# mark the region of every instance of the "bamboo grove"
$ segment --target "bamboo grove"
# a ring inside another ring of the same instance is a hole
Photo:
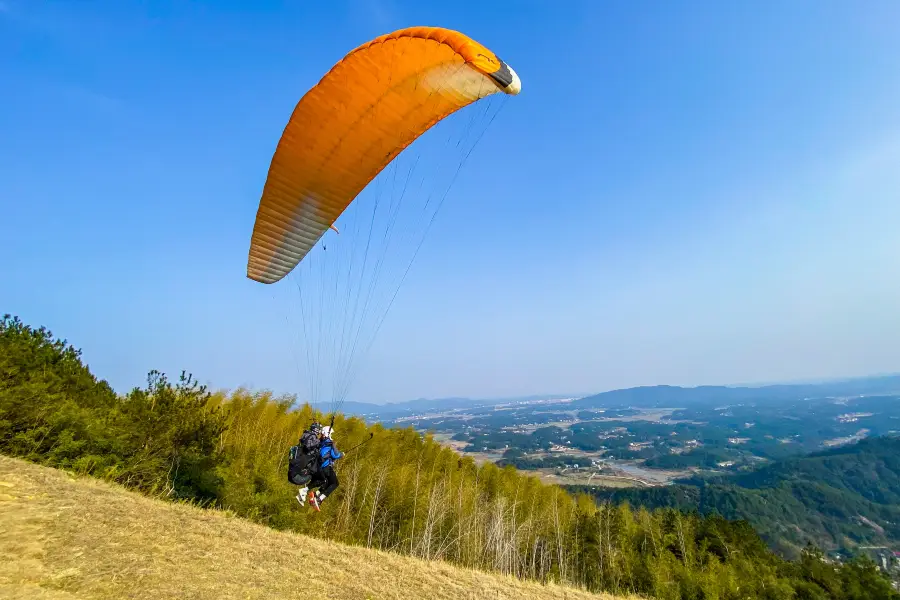
[[[82,363],[80,353],[42,328],[36,330],[9,316],[0,321],[0,452],[121,483],[146,494],[174,500],[196,502],[271,526],[347,543],[542,581],[554,581],[588,589],[667,599],[899,598],[870,562],[862,560],[839,566],[827,564],[812,547],[800,562],[787,562],[772,554],[748,524],[667,509],[651,511],[622,504],[598,504],[586,495],[575,496],[510,468],[477,464],[411,429],[388,429],[338,415],[335,422],[336,442],[344,450],[372,438],[337,463],[340,487],[317,513],[301,508],[294,498],[297,488],[286,481],[287,451],[310,421],[326,417],[292,398],[245,390],[211,393],[184,374],[174,385],[159,373],[151,373],[146,387],[118,396]]]

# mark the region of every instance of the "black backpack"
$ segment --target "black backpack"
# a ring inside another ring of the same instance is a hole
[[[305,452],[311,452],[318,449],[320,442],[319,436],[312,431],[308,430],[301,435],[300,441],[300,445]]]
[[[299,443],[291,447],[289,451],[288,470],[288,481],[293,484],[302,486],[307,484],[319,469],[320,459],[318,449],[320,441],[317,435],[310,431],[305,431],[302,435]]]

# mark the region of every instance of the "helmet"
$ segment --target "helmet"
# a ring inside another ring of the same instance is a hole
[[[314,422],[310,425],[309,430],[314,433],[317,434],[321,433],[322,429],[322,425],[317,422]]]
[[[331,438],[331,437],[333,433],[333,428],[330,426],[324,426],[321,431],[322,435],[326,438]]]

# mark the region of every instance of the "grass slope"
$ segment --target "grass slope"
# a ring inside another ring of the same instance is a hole
[[[157,501],[95,479],[75,478],[67,473],[0,455],[0,597],[39,599],[186,598],[199,599],[254,598],[377,599],[385,598],[484,599],[614,599],[608,595],[595,595],[562,587],[523,582],[513,578],[462,569],[442,562],[431,562],[280,532],[220,512]]]

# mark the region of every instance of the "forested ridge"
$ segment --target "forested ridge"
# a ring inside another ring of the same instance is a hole
[[[747,519],[774,549],[787,557],[797,557],[809,542],[827,551],[850,552],[859,546],[900,545],[900,438],[884,436],[805,456],[781,460],[752,472],[708,478],[691,478],[682,484],[653,489],[595,490],[600,501],[627,501],[653,507],[696,509],[705,514],[718,513],[730,519]]]
[[[575,496],[508,467],[474,463],[410,429],[387,429],[337,415],[335,423],[337,447],[350,448],[372,436],[371,440],[337,463],[341,486],[317,514],[300,508],[285,477],[287,450],[313,418],[326,418],[291,398],[253,391],[211,392],[185,374],[176,383],[152,371],[145,386],[120,396],[89,370],[76,349],[44,328],[33,328],[8,315],[0,321],[0,453],[114,481],[150,495],[229,509],[241,516],[280,529],[290,529],[320,537],[544,581],[556,581],[589,589],[670,599],[875,599],[900,597],[870,561],[861,558],[840,566],[827,563],[816,549],[808,548],[797,562],[786,561],[773,554],[748,523],[669,508],[650,510]]]

